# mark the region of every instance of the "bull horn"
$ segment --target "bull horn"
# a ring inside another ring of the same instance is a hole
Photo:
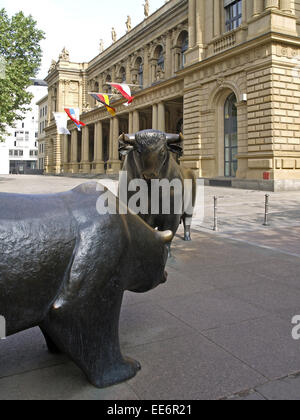
[[[121,141],[125,143],[133,146],[135,143],[135,136],[134,134],[130,135],[132,134],[124,134],[124,132],[121,136],[120,134],[119,141]]]
[[[156,236],[159,238],[166,244],[171,242],[173,238],[173,232],[169,230],[165,231],[155,231]]]
[[[171,144],[180,143],[184,141],[184,137],[182,133],[178,134],[166,134],[167,142],[167,144]]]

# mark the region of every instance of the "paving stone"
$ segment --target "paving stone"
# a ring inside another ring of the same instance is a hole
[[[122,347],[134,347],[143,344],[164,340],[170,338],[191,334],[194,331],[184,323],[179,320],[153,303],[147,303],[149,304],[144,304],[124,306],[122,309],[120,323],[120,341]]]
[[[295,257],[295,258],[290,257],[283,254],[280,257],[280,264],[278,264],[278,257],[276,258],[267,259],[264,261],[257,261],[256,264],[242,264],[241,267],[243,270],[254,275],[260,275],[288,286],[300,289],[300,259]]]
[[[267,383],[259,387],[257,387],[257,391],[267,399],[270,400],[289,400],[287,401],[296,400],[300,400],[300,378],[299,376],[296,378],[287,378]]]
[[[19,374],[27,371],[64,363],[68,360],[64,355],[51,355],[48,351],[43,335],[38,328],[34,328],[9,337],[5,340],[0,340],[0,378],[7,376]],[[0,393],[0,400],[1,398],[1,391]]]
[[[29,372],[18,375],[0,379],[0,397],[2,401],[7,400],[136,400],[138,396],[125,384],[118,385],[102,390],[96,388],[88,383],[86,378],[79,368],[78,369],[72,362],[58,366],[54,366],[49,368],[33,370]]]
[[[218,345],[225,349],[269,379],[275,379],[300,371],[300,342],[293,340],[291,333],[292,331],[292,326],[290,322],[285,322],[275,317],[268,317],[260,319],[252,320],[233,325],[229,325],[202,333]]]
[[[276,313],[281,310],[297,307],[298,304],[300,310],[300,290],[288,286],[281,283],[276,282],[276,284],[271,280],[265,278],[253,285],[241,286],[227,289],[223,292],[229,296],[233,296],[246,302],[254,305],[268,312]]]
[[[221,290],[213,290],[215,291],[204,293],[197,293],[190,296],[168,299],[159,299],[158,302],[161,307],[171,313],[178,318],[199,331],[207,330],[230,324],[238,324],[246,320],[266,316],[266,312],[250,304],[248,304],[226,294]]]
[[[192,334],[183,338],[176,338],[157,343],[137,347],[132,350],[132,356],[141,362],[143,371],[128,383],[141,399],[176,400],[190,399],[194,400],[217,399],[231,395],[243,389],[250,389],[265,382],[265,378],[217,346],[198,334]]]

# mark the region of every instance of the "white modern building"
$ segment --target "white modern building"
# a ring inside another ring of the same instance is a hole
[[[9,172],[9,149],[7,144],[5,143],[0,142],[0,175],[3,174],[8,174]]]
[[[48,121],[48,94],[41,99],[35,104],[39,107],[38,115],[39,113],[38,130],[38,169],[40,170],[44,170],[45,166],[45,128],[47,127]]]
[[[23,120],[17,121],[14,127],[8,127],[7,130],[8,135],[7,136],[5,142],[0,144],[0,175],[11,174],[21,174],[32,173],[32,171],[38,169],[38,133],[39,129],[38,125],[39,119],[39,110],[35,100],[45,92],[45,88],[33,87],[30,90],[36,95],[31,104],[32,110],[25,115]]]

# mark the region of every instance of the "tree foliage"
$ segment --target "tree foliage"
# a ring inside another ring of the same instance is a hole
[[[30,78],[35,77],[38,71],[41,62],[42,52],[40,45],[41,40],[44,39],[44,32],[38,29],[36,21],[30,16],[26,17],[22,11],[9,18],[4,9],[0,9],[0,56],[2,71],[0,74],[0,141],[5,133],[5,126],[11,126],[18,120],[23,119],[24,113],[30,109],[30,105],[33,95],[26,90],[31,84]]]

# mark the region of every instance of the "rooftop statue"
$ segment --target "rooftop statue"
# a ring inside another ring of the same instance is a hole
[[[144,14],[145,18],[149,17],[150,9],[149,4],[149,0],[145,0],[144,9]]]
[[[116,28],[112,28],[112,30],[111,34],[113,43],[115,43],[117,40],[117,35],[115,29]]]
[[[127,32],[130,32],[132,28],[132,23],[131,18],[129,15],[127,18],[126,24]]]
[[[60,55],[59,56],[59,60],[66,61],[70,61],[70,58],[68,50],[67,51],[66,47],[64,47]]]

